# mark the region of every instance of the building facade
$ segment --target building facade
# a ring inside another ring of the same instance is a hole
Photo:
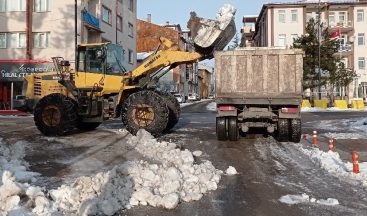
[[[213,86],[212,85],[212,78],[214,69],[211,67],[205,64],[199,64],[198,68],[199,72],[199,74],[201,85],[200,83],[201,89],[200,94],[200,98],[207,99],[212,93]]]
[[[320,9],[320,20],[323,26],[328,28],[331,33],[340,31],[341,35],[339,37],[340,46],[339,53],[347,67],[355,70],[358,75],[352,85],[353,93],[349,97],[367,97],[367,69],[366,65],[367,57],[367,44],[366,40],[367,34],[367,0],[351,1],[321,1],[320,7],[317,1],[311,1],[307,0],[302,2],[290,3],[264,4],[256,23],[256,31],[253,37],[254,46],[265,47],[290,47],[293,43],[294,39],[306,33],[305,28],[308,21],[312,18],[317,20]],[[355,90],[358,86],[363,88],[358,91]]]
[[[61,1],[43,0],[0,0],[0,97],[0,109],[8,108],[11,101],[17,94],[21,94],[22,88],[23,77],[28,74],[34,72],[43,72],[53,70],[53,65],[51,62],[51,57],[56,56],[61,56],[68,60],[74,65],[75,59],[75,45],[83,43],[91,43],[108,41],[122,46],[124,50],[124,59],[123,66],[130,71],[136,67],[136,14],[137,0],[65,0]]]
[[[189,51],[194,51],[194,46],[186,42],[191,40],[190,33],[189,31],[182,30],[180,25],[172,24],[167,23],[163,25],[158,25],[151,22],[151,16],[149,15],[146,21],[142,20],[137,20],[137,51],[140,55],[138,56],[147,57],[146,53],[151,53],[159,46],[160,42],[159,38],[163,37],[167,38],[179,46],[180,50]],[[197,62],[192,64],[182,64],[176,67],[170,71],[160,79],[159,86],[161,90],[180,93],[187,97],[189,93],[198,93],[198,73]],[[143,57],[140,61],[144,61]],[[181,39],[184,38],[185,40]]]

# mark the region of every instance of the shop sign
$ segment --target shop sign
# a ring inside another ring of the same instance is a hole
[[[26,76],[31,74],[36,73],[50,72],[55,71],[54,64],[52,63],[0,63],[0,81],[12,81],[14,82],[19,81],[23,81]]]

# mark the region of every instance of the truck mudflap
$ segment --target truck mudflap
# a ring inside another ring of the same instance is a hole
[[[192,39],[193,39],[196,50],[197,51],[204,54],[211,54],[215,51],[222,51],[232,39],[236,33],[236,27],[234,17],[236,10],[233,6],[226,4],[220,9],[216,20],[207,19],[196,16],[198,15],[194,12],[191,12],[191,17],[187,25],[191,32]]]

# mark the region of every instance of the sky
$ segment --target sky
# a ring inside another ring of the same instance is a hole
[[[245,15],[257,15],[261,12],[262,5],[271,2],[283,2],[280,0],[273,0],[275,1],[267,0],[138,0],[138,11],[137,9],[139,19],[146,20],[148,14],[152,14],[152,22],[158,24],[164,24],[168,21],[172,24],[180,24],[183,29],[186,29],[187,21],[189,20],[191,11],[196,11],[197,15],[205,18],[214,19],[219,9],[225,4],[232,4],[237,10],[236,16],[237,30],[238,32],[242,25],[242,17]],[[288,0],[293,1],[295,0]]]

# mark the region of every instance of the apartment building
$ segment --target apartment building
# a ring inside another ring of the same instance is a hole
[[[129,70],[136,68],[136,14],[137,0],[65,0],[61,1],[49,0],[0,0],[0,109],[9,109],[11,102],[17,95],[22,93],[22,89],[23,77],[32,72],[43,72],[53,70],[53,65],[50,61],[52,56],[61,56],[71,61],[74,66],[75,52],[75,45],[83,43],[108,42],[119,44],[124,48],[124,59],[123,66]]]
[[[308,21],[312,18],[317,20],[320,9],[320,19],[324,27],[328,27],[329,31],[332,33],[340,31],[341,35],[339,38],[340,46],[339,54],[348,67],[354,69],[357,73],[358,77],[356,77],[353,88],[362,87],[359,91],[355,91],[353,97],[367,97],[367,69],[366,65],[367,55],[367,44],[366,40],[367,32],[367,0],[351,1],[321,1],[320,7],[317,1],[306,0],[301,2],[264,4],[256,23],[256,31],[253,37],[253,42],[255,46],[266,47],[288,47],[292,45],[294,39],[301,35],[305,34],[305,28]]]
[[[163,37],[167,38],[176,44],[178,44],[181,50],[190,51],[194,51],[193,45],[186,42],[191,40],[190,30],[182,30],[180,24],[171,24],[167,23],[159,25],[151,22],[151,15],[148,15],[147,20],[137,20],[137,48],[138,56],[141,57],[140,61],[144,60],[143,58],[148,57],[147,53],[152,53],[160,44],[159,38]],[[174,68],[161,78],[159,83],[162,90],[181,93],[183,95],[188,96],[189,93],[199,93],[198,66],[196,62],[192,64],[183,64]]]

